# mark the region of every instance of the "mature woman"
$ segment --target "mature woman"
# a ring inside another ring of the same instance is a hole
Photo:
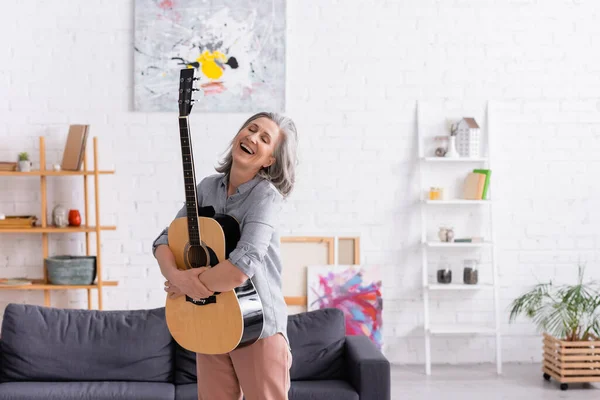
[[[281,202],[292,191],[295,180],[297,137],[296,127],[291,119],[272,113],[261,112],[250,117],[235,136],[224,159],[216,169],[218,173],[205,178],[197,185],[198,207],[213,206],[216,213],[229,214],[240,223],[241,238],[227,260],[223,260],[211,268],[177,269],[174,256],[168,245],[167,228],[153,241],[153,252],[166,280],[165,289],[171,297],[187,295],[194,299],[207,298],[215,292],[229,291],[251,278],[262,302],[264,317],[264,327],[260,339],[253,344],[222,355],[196,354],[199,400],[241,400],[243,394],[247,400],[287,400],[290,383],[289,371],[292,361],[287,335],[287,310],[282,291],[282,269],[277,228]],[[186,217],[186,209],[184,205],[174,218]]]

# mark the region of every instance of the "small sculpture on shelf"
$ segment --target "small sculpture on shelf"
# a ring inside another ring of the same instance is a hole
[[[438,232],[438,236],[441,242],[453,242],[455,236],[453,228],[444,227],[440,227]]]
[[[67,210],[66,208],[59,204],[59,205],[55,206],[52,213],[53,219],[53,223],[56,227],[63,228],[69,225]]]

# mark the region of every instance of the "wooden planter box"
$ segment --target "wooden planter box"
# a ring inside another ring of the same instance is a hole
[[[544,379],[549,380],[552,378],[561,383],[560,388],[564,390],[568,389],[568,383],[600,382],[600,338],[593,341],[580,341],[576,342],[560,340],[544,332],[543,347],[544,354],[543,359],[543,365]]]

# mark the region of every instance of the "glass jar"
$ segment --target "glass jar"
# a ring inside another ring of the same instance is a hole
[[[440,261],[437,273],[437,282],[443,284],[450,284],[452,281],[452,272],[449,264],[444,257]]]
[[[429,200],[442,200],[443,198],[443,188],[435,187],[431,187],[429,191]]]
[[[466,285],[467,284],[473,285],[478,283],[478,260],[469,259],[468,260],[464,260],[463,281]]]

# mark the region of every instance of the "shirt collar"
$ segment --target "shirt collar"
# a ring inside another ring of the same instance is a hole
[[[250,190],[254,188],[263,178],[257,175],[252,179],[238,186],[236,193],[240,193],[240,194]],[[221,179],[221,185],[227,192],[227,188],[228,182],[227,175],[224,174],[222,178]]]

